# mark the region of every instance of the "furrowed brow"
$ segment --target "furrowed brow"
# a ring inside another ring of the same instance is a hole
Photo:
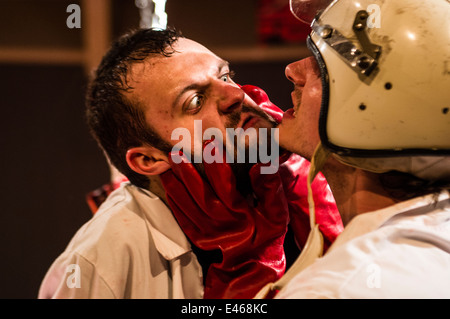
[[[172,109],[174,109],[179,103],[179,101],[183,95],[187,92],[192,90],[196,90],[205,89],[207,86],[197,83],[193,83],[183,88],[177,95],[173,104],[172,105]],[[218,65],[217,71],[219,75],[220,74],[224,68],[228,68],[229,66],[229,62],[222,59],[221,59]]]

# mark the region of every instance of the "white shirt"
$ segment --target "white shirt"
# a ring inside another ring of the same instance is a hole
[[[45,298],[155,298],[161,299],[176,298],[203,298],[202,270],[188,241],[169,209],[159,198],[150,192],[128,183],[123,183],[120,188],[112,192],[93,217],[75,235],[64,252],[55,261],[44,278],[38,297]]]
[[[450,201],[448,191],[438,195],[431,195],[413,199],[387,208],[355,217],[344,230],[326,254],[292,279],[278,294],[276,298],[346,298],[450,298]]]

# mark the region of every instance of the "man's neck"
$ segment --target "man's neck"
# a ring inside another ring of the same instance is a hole
[[[345,226],[354,216],[387,207],[396,203],[394,199],[388,195],[381,185],[377,174],[348,166],[340,163],[331,157],[323,169],[323,173],[327,180],[330,186],[336,201],[337,206]]]
[[[149,191],[150,191],[157,196],[167,205],[168,205],[168,203],[165,190],[161,181],[160,177],[157,175],[153,176],[150,176],[149,178],[150,182]]]

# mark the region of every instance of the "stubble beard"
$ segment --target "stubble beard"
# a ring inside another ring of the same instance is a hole
[[[229,163],[236,180],[236,188],[245,198],[253,193],[249,171],[256,163],[250,161],[250,152],[258,152],[260,146],[256,145],[250,145],[246,143],[245,148],[245,161],[242,163],[238,163],[236,159],[237,154],[238,142],[235,137],[234,148],[230,150],[235,152],[231,156],[235,160]],[[234,111],[227,116],[225,127],[231,129],[236,129],[242,117],[242,113],[250,113],[268,122],[267,136],[261,136],[261,130],[257,130],[258,134],[257,143],[262,139],[267,142],[268,154],[271,154],[271,128],[277,127],[277,122],[269,115],[262,110],[243,105],[241,109]],[[205,172],[204,164],[193,161],[192,163],[203,179],[208,181],[208,178]],[[162,151],[168,154],[172,151],[172,146],[166,141],[161,141],[159,147]],[[195,158],[192,150],[191,158]],[[224,144],[224,153],[227,149]]]

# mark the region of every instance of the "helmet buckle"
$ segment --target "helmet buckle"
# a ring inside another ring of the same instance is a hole
[[[378,65],[378,59],[381,54],[382,48],[378,45],[371,42],[366,31],[367,27],[367,20],[369,16],[367,11],[361,10],[356,15],[353,25],[353,30],[356,36],[358,46],[330,25],[320,25],[317,19],[314,21],[312,27],[313,31],[319,35],[322,39],[340,55],[348,65],[352,67],[355,71],[368,77]]]

